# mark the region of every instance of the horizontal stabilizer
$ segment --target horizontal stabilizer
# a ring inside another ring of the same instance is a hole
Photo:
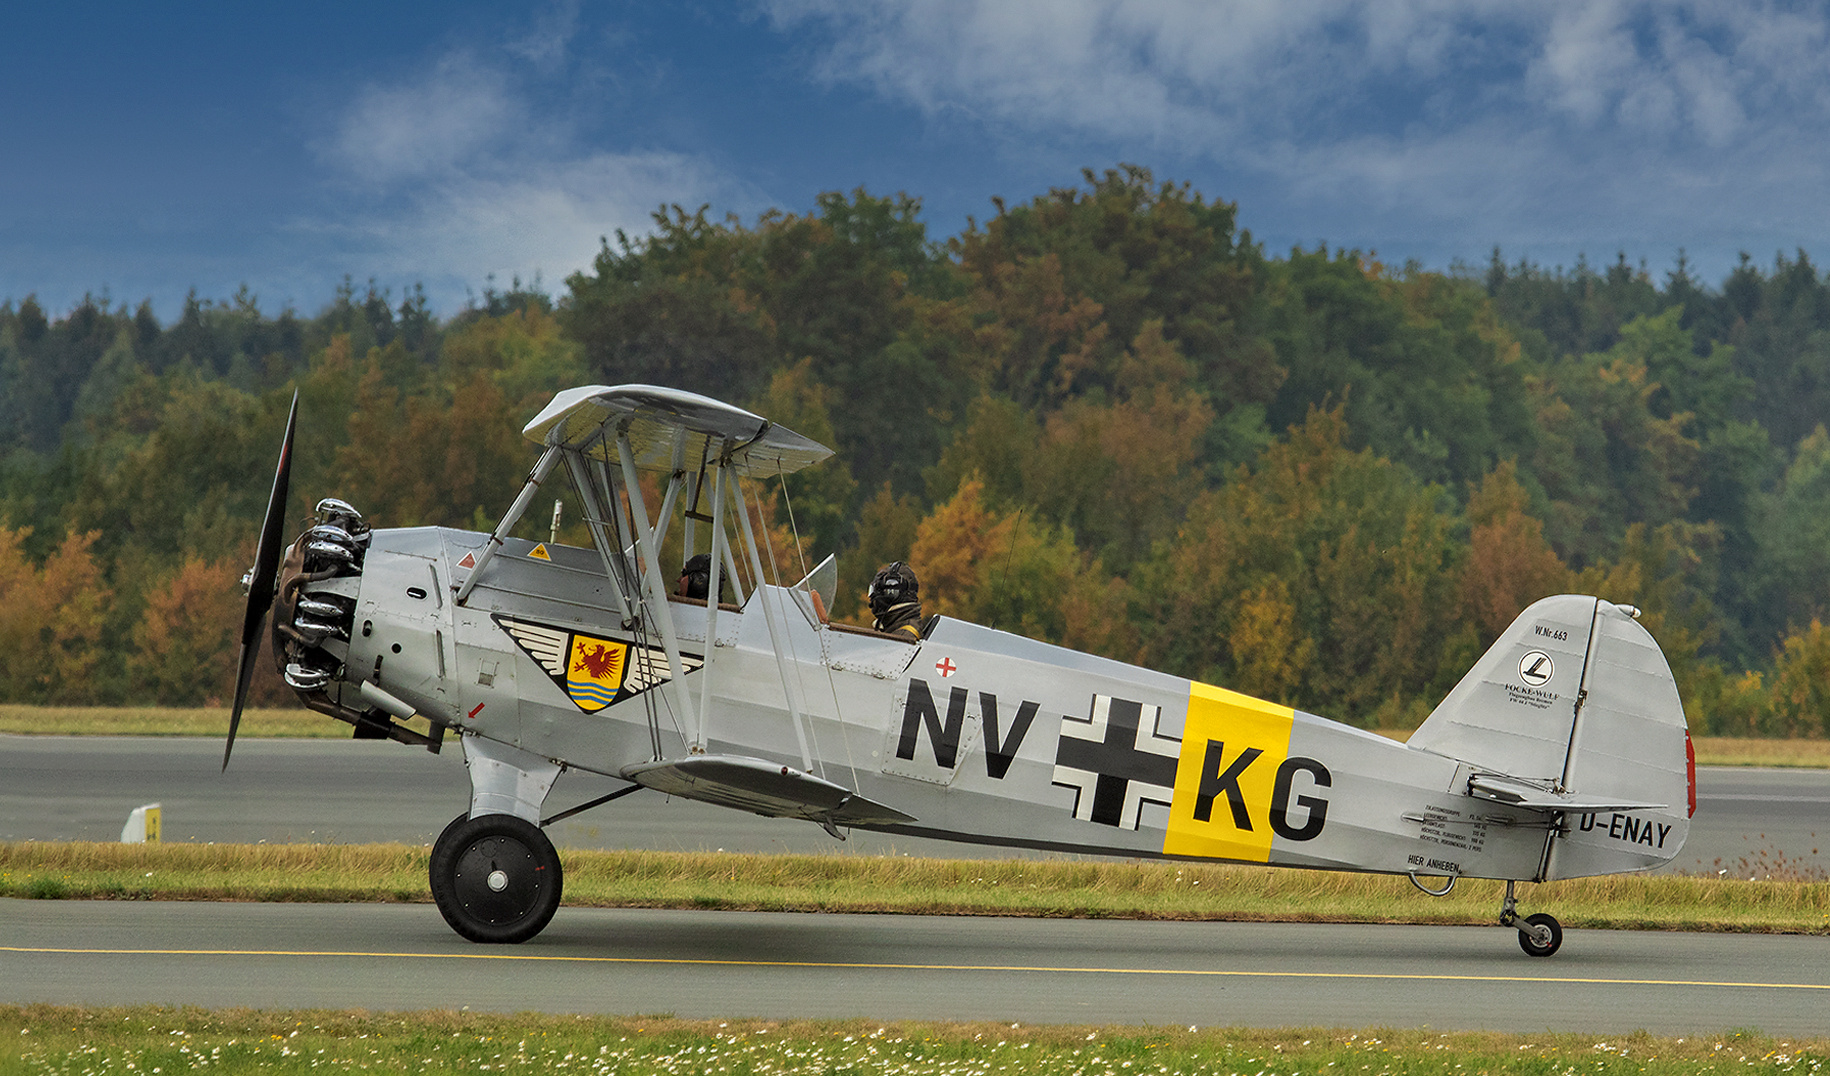
[[[1499,774],[1477,773],[1469,778],[1468,790],[1472,796],[1531,810],[1589,813],[1664,809],[1668,804],[1637,802],[1620,799],[1554,791],[1525,781]]]
[[[915,822],[915,817],[867,799],[842,786],[780,764],[743,756],[699,755],[686,758],[642,763],[623,769],[622,776],[645,787],[684,798],[745,810],[764,816],[797,818],[829,825],[864,825]]]

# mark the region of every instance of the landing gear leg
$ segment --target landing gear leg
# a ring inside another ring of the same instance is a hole
[[[518,943],[534,937],[549,923],[561,901],[562,875],[558,855],[539,825],[542,804],[562,768],[558,763],[505,743],[466,733],[462,741],[472,790],[470,810],[447,826],[434,845],[428,870],[433,897],[448,924],[462,937],[481,943]]]
[[[1537,913],[1521,919],[1516,912],[1515,882],[1508,879],[1499,923],[1504,926],[1517,928],[1520,946],[1527,955],[1538,957],[1548,957],[1557,952],[1561,945],[1562,933],[1559,922],[1551,915],[1544,913]]]

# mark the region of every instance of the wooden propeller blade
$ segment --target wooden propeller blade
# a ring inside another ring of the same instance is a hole
[[[249,586],[241,637],[236,688],[222,765],[226,770],[251,683],[262,625],[273,600],[276,574],[283,547],[283,531],[299,395],[295,389],[290,409]]]

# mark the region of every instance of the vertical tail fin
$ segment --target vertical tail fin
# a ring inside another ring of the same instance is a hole
[[[1682,705],[1671,672],[1656,642],[1634,619],[1636,611],[1591,597],[1566,595],[1540,600],[1522,613],[1412,736],[1408,744],[1579,799],[1664,806],[1583,814],[1567,813],[1548,849],[1543,877],[1565,877],[1654,868],[1672,860],[1682,848],[1694,802],[1694,771]]]

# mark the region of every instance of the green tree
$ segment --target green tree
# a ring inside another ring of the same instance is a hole
[[[654,215],[654,234],[634,240],[619,229],[615,248],[607,240],[593,262],[593,271],[568,278],[570,293],[561,303],[560,320],[567,334],[582,346],[586,368],[608,383],[642,382],[689,387],[717,398],[744,398],[759,392],[776,357],[771,322],[753,294],[744,289],[740,273],[743,263],[755,257],[753,237],[734,220],[716,224],[707,218],[707,206],[689,215],[678,205]]]
[[[334,488],[379,526],[464,525],[498,515],[512,497],[526,470],[532,450],[519,435],[522,417],[509,404],[495,380],[480,369],[450,392],[408,396],[387,384],[379,350],[374,350],[366,365],[348,421],[348,441],[336,450]]]
[[[1111,397],[1076,399],[1047,417],[1039,446],[1027,455],[1024,492],[1046,518],[1067,528],[1105,563],[1125,573],[1158,542],[1172,537],[1186,506],[1206,483],[1198,453],[1214,412],[1203,395],[1193,389],[1190,365],[1163,335],[1160,321],[1147,321],[1120,361]]]
[[[136,357],[133,332],[130,326],[124,324],[118,330],[114,341],[100,358],[75,399],[73,418],[91,429],[103,424],[120,394],[133,388],[144,368]]]
[[[960,286],[942,252],[928,242],[916,199],[901,195],[882,199],[861,191],[822,194],[813,214],[764,213],[752,229],[733,219],[713,224],[703,208],[690,215],[679,207],[655,216],[656,234],[636,241],[619,232],[616,249],[606,243],[589,274],[574,274],[559,313],[566,331],[583,345],[587,365],[609,382],[644,381],[680,386],[728,399],[752,399],[762,392],[775,372],[808,358],[813,377],[845,404],[830,412],[836,438],[864,489],[886,480],[909,493],[942,447],[942,430],[955,421],[969,398],[970,381],[952,340],[933,329],[960,321],[939,309]]]
[[[1502,319],[1528,329],[1532,348],[1540,360],[1551,361],[1605,351],[1617,344],[1622,327],[1635,319],[1655,314],[1674,301],[1672,294],[1661,296],[1645,266],[1631,267],[1622,251],[1613,265],[1598,273],[1583,255],[1572,270],[1548,270],[1527,261],[1508,266],[1496,246],[1482,284]],[[1680,255],[1677,292],[1681,297],[1691,281]]]
[[[772,483],[778,496],[786,492],[775,518],[791,523],[809,553],[809,568],[826,554],[839,552],[853,528],[852,508],[857,484],[843,458],[835,456]],[[813,378],[810,358],[775,374],[768,389],[752,409],[776,423],[830,447],[835,438],[828,407],[831,392]]]
[[[1759,549],[1758,576],[1762,601],[1758,603],[1757,637],[1777,641],[1780,634],[1812,621],[1830,618],[1830,435],[1822,424],[1801,442],[1776,491],[1758,498],[1759,531],[1763,536]]]
[[[1821,620],[1813,618],[1810,623],[1787,636],[1775,664],[1771,693],[1778,734],[1791,736],[1830,736],[1830,632]]]
[[[118,398],[105,435],[83,451],[81,483],[69,511],[75,526],[100,532],[99,552],[111,561],[130,548],[164,561],[188,554],[216,558],[238,547],[257,527],[267,499],[267,482],[280,439],[283,409],[275,422],[263,421],[261,402],[184,366],[157,378],[145,376]]]
[[[920,501],[912,494],[896,494],[886,481],[859,512],[856,528],[856,544],[839,558],[840,580],[832,616],[842,619],[869,621],[871,617],[865,604],[865,597],[869,582],[880,567],[897,560],[908,562],[924,515]]]
[[[1795,445],[1830,413],[1830,291],[1807,256],[1800,250],[1795,259],[1777,257],[1771,274],[1763,274],[1745,260],[1724,285],[1724,296],[1735,315],[1728,332],[1737,371],[1750,379],[1753,386],[1752,418],[1769,430],[1776,444]]]
[[[1124,351],[1152,321],[1193,367],[1195,382],[1218,412],[1269,401],[1284,375],[1255,324],[1263,256],[1248,234],[1237,231],[1235,204],[1209,201],[1184,184],[1158,183],[1147,169],[1128,164],[1101,174],[1084,171],[1085,188],[1058,188],[1027,203],[1005,207],[982,228],[970,227],[950,247],[974,286],[974,308],[995,319],[996,330],[986,336],[988,387],[1029,407],[1051,407],[1078,393],[1114,387]]]
[[[1518,345],[1477,291],[1439,275],[1410,269],[1396,276],[1357,251],[1299,250],[1269,267],[1269,338],[1289,376],[1270,405],[1268,420],[1277,429],[1300,423],[1310,408],[1345,402],[1350,443],[1400,463],[1425,480],[1457,484],[1477,481],[1503,457],[1530,454],[1534,435],[1524,392]]]
[[[1526,382],[1537,404],[1539,435],[1530,470],[1552,501],[1547,527],[1553,544],[1565,558],[1578,565],[1596,561],[1618,546],[1631,523],[1658,525],[1684,518],[1694,492],[1699,453],[1697,441],[1685,433],[1692,417],[1684,411],[1662,418],[1653,412],[1649,402],[1662,387],[1648,376],[1646,366],[1629,355],[1609,353],[1561,364]]]
[[[440,383],[447,387],[469,384],[481,373],[491,378],[511,405],[527,410],[530,419],[557,391],[587,383],[588,377],[580,347],[562,334],[556,318],[539,304],[530,302],[495,315],[471,315],[454,324],[440,340],[438,372]]]
[[[1454,592],[1459,568],[1453,509],[1440,487],[1421,483],[1404,469],[1366,450],[1349,450],[1344,407],[1315,412],[1266,452],[1254,468],[1239,470],[1227,485],[1194,501],[1176,543],[1163,549],[1148,574],[1141,601],[1146,622],[1156,627],[1144,641],[1148,664],[1223,685],[1253,681],[1315,712],[1358,723],[1396,723],[1418,717],[1464,667]],[[1267,640],[1281,646],[1313,645],[1272,669],[1240,646]]]

